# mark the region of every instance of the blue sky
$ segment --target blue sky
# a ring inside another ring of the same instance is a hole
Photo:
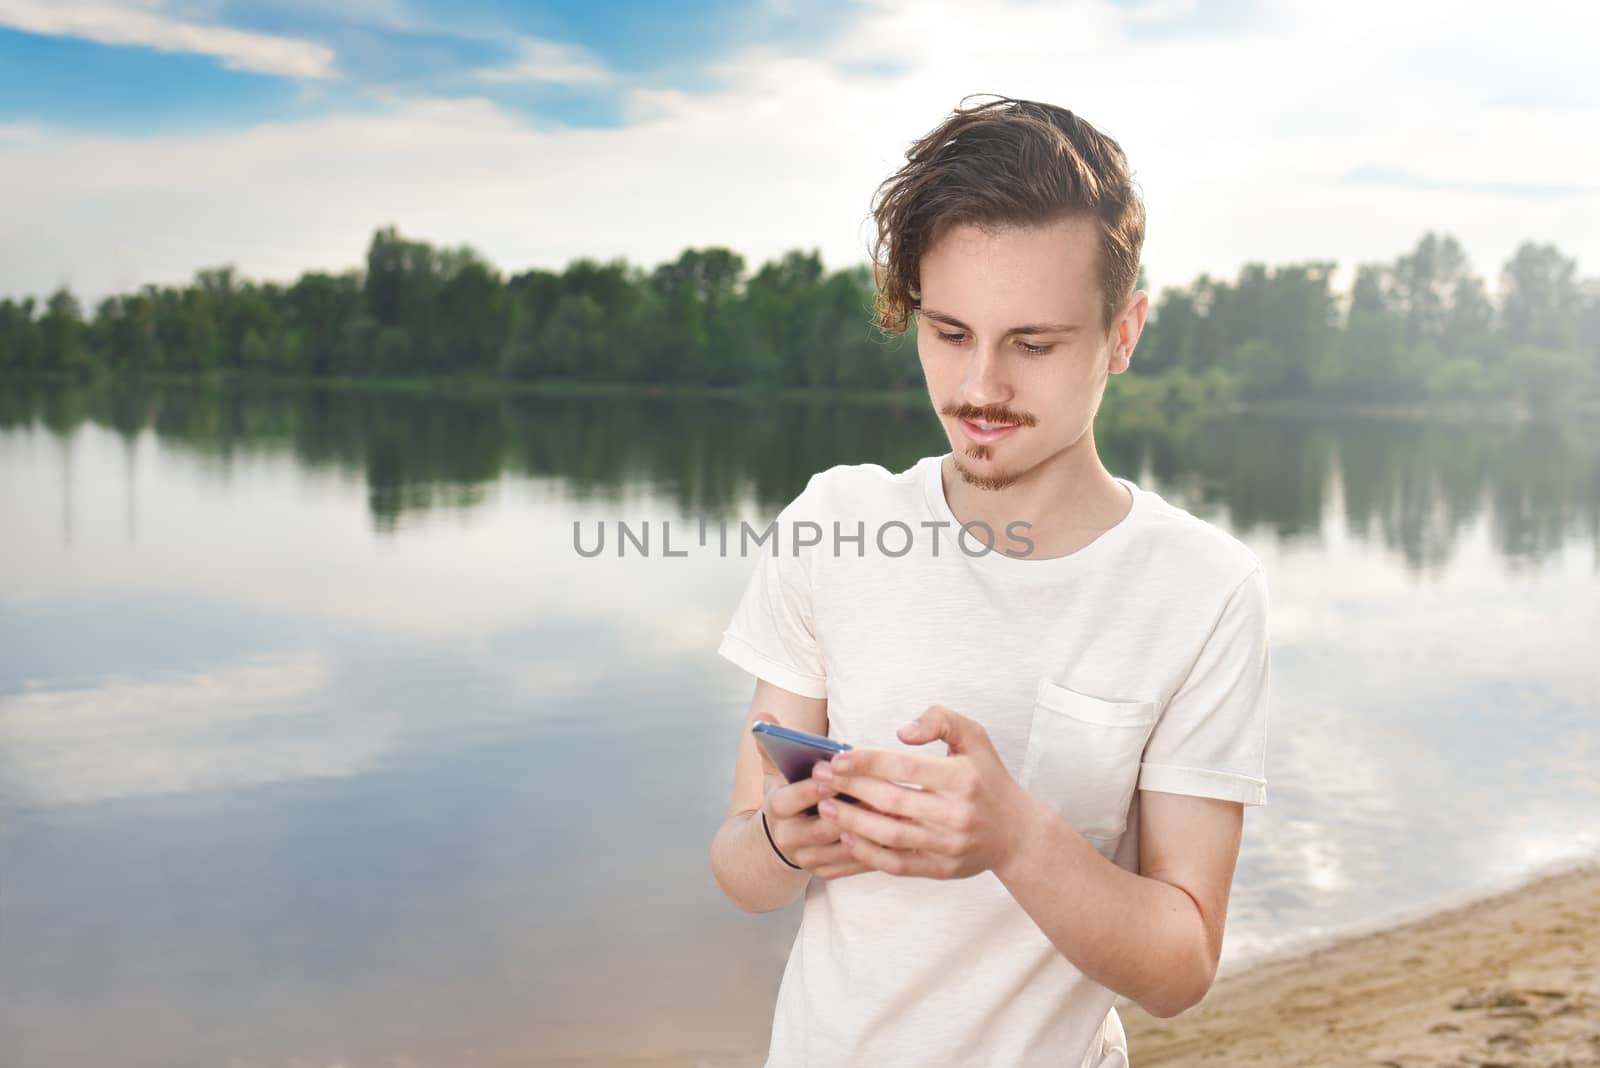
[[[808,5],[800,12],[730,0],[695,5],[587,0],[531,4],[463,2],[402,5],[388,2],[329,5],[303,2],[78,4],[32,0],[0,7],[0,121],[39,120],[83,129],[145,134],[224,127],[374,106],[397,96],[470,96],[489,100],[535,123],[602,128],[621,124],[620,96],[628,88],[655,87],[700,92],[716,86],[706,64],[740,47],[803,37],[819,45],[849,24],[849,0]],[[185,43],[185,29],[229,30],[231,39]]]
[[[1553,241],[1600,275],[1600,89],[1588,73],[1600,39],[1595,16],[1568,4],[1520,2],[1513,17],[1437,2],[1256,3],[1251,0],[996,0],[985,7],[939,0],[724,0],[674,3],[357,0],[333,5],[307,0],[0,0],[0,288],[0,294],[42,293],[65,283],[89,298],[151,282],[186,282],[199,267],[233,262],[248,276],[280,278],[359,264],[372,230],[388,223],[438,244],[471,244],[506,271],[620,256],[647,267],[692,246],[727,245],[754,266],[791,248],[819,248],[830,267],[865,259],[870,195],[910,143],[970,93],[999,93],[1050,100],[1078,111],[1124,143],[1151,210],[1145,259],[1157,284],[1185,282],[1201,271],[1231,275],[1243,262],[1334,258],[1342,267],[1396,256],[1430,228],[1457,234],[1480,272],[1492,277],[1520,239]]]

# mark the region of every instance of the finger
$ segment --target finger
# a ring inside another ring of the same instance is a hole
[[[847,833],[842,840],[856,859],[877,871],[903,876],[940,877],[936,860],[925,853],[888,848],[856,835]]]
[[[821,821],[819,817],[800,814],[785,816],[777,816],[769,811],[768,833],[774,845],[783,856],[799,867],[810,870],[818,856],[817,849],[837,847],[839,832],[836,828],[827,836],[819,836],[817,828]]]
[[[891,782],[912,783],[927,789],[946,790],[957,784],[960,769],[950,757],[913,752],[873,749],[853,749],[839,754],[830,760],[830,769],[834,777],[863,774],[874,776]]]
[[[824,796],[821,791],[821,783],[812,777],[792,783],[788,783],[772,791],[768,798],[768,812],[771,817],[788,820],[803,814]]]
[[[828,841],[807,847],[791,859],[816,875],[825,871],[841,873],[832,877],[840,877],[844,874],[853,874],[872,869],[857,858],[848,845],[841,841],[837,825],[819,817],[817,826],[829,828],[831,835]]]
[[[837,788],[836,777],[828,773],[824,773],[820,776],[814,776],[820,780],[820,795],[825,798],[831,797],[849,804],[857,805],[871,811],[882,811],[863,798]]]
[[[866,839],[875,844],[895,850],[918,850],[947,852],[950,843],[948,836],[939,828],[914,820],[899,820],[873,812],[862,811],[859,807],[832,802],[832,810],[824,808],[821,814],[839,825],[842,835],[852,835]]]
[[[837,828],[826,841],[816,841],[798,834],[789,838],[789,844],[778,842],[786,857],[803,868],[814,872],[818,867],[830,864],[855,863],[855,859],[839,839]],[[809,835],[814,831],[814,827],[808,826],[805,833]],[[813,824],[820,821],[806,821]],[[775,841],[777,836],[775,828]]]
[[[836,837],[829,842],[808,847],[800,851],[802,855],[792,858],[798,863],[815,873],[821,869],[857,866],[862,864],[851,852],[847,846]]]
[[[853,775],[845,776],[835,774],[827,785],[832,794],[849,794],[863,804],[857,806],[882,815],[915,820],[932,825],[943,825],[952,822],[954,803],[951,799],[931,790],[918,790],[871,776]]]
[[[816,778],[815,768],[826,764],[827,760],[819,760],[813,766],[813,775],[789,784],[780,771],[773,772],[783,785],[775,789],[804,788],[796,791],[793,795],[800,800],[794,800],[792,811],[787,808],[791,800],[787,795],[782,799],[785,809],[768,809],[774,815],[780,815],[784,818],[791,818],[796,814],[803,814],[816,803],[824,795],[823,789],[827,780]]]
[[[829,848],[838,851],[834,859],[848,858],[850,854],[841,844],[843,829],[837,822],[819,815],[808,829],[808,833],[812,836],[809,840],[811,847],[816,849]]]

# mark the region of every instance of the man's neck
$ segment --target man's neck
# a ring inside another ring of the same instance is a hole
[[[946,501],[960,523],[984,522],[993,531],[997,546],[1016,548],[1016,540],[1007,532],[1007,524],[1020,521],[1031,525],[1017,532],[1034,543],[1029,559],[1046,559],[1067,555],[1083,547],[1126,517],[1132,504],[1128,490],[1108,472],[1100,460],[1090,431],[1073,445],[1046,459],[1001,490],[984,489],[968,483],[953,465],[959,454],[946,459],[940,467]]]

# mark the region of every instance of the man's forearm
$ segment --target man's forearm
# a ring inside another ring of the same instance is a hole
[[[1198,1002],[1213,979],[1202,916],[1190,895],[1176,886],[1123,869],[1098,852],[1085,838],[1037,798],[1029,794],[1029,829],[1015,855],[994,874],[1062,954],[1088,978],[1132,1000],[1155,1016],[1172,1017]]]
[[[730,816],[715,835],[711,850],[711,862],[714,876],[725,895],[742,910],[755,913],[775,911],[792,903],[802,895],[811,876],[808,871],[789,868],[776,854],[763,829],[758,809]]]

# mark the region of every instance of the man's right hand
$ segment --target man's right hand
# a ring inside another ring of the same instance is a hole
[[[760,749],[764,778],[764,798],[763,807],[772,839],[784,856],[819,879],[832,880],[873,870],[860,862],[840,840],[840,828],[837,824],[819,815],[805,815],[806,811],[827,796],[818,780],[812,777],[790,784],[764,750]],[[770,715],[760,713],[754,718],[778,725],[778,721]],[[864,801],[861,806],[871,809]]]

